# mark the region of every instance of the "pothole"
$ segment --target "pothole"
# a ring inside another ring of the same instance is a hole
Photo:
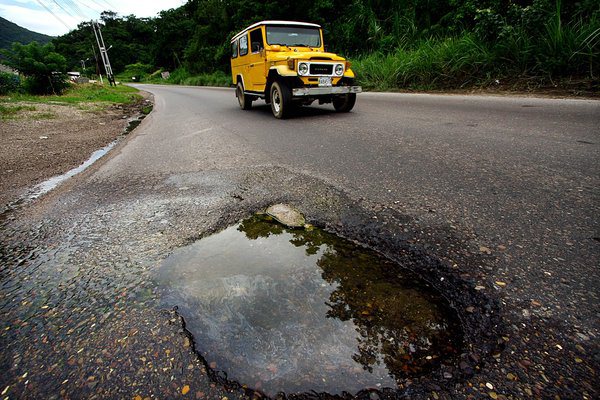
[[[409,379],[424,375],[445,365],[455,365],[463,343],[463,333],[458,317],[442,295],[414,273],[368,249],[316,228],[289,229],[267,216],[257,215],[173,253],[161,266],[158,279],[164,307],[176,306],[195,342],[197,351],[214,376],[272,396],[282,393],[357,393],[366,389],[397,388]]]

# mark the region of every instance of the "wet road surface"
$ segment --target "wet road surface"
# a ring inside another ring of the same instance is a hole
[[[292,120],[275,120],[262,102],[251,111],[239,111],[232,90],[152,86],[139,86],[155,94],[155,110],[128,139],[117,145],[108,158],[32,205],[2,216],[0,291],[1,398],[171,398],[244,398],[245,391],[214,383],[191,349],[202,347],[185,333],[178,315],[159,306],[156,270],[174,250],[236,223],[270,204],[287,201],[303,212],[310,223],[368,246],[393,259],[409,259],[408,266],[440,290],[457,310],[465,327],[467,346],[458,364],[404,383],[400,389],[413,398],[465,398],[470,396],[496,398],[597,398],[598,342],[598,253],[600,103],[596,101],[496,97],[361,94],[352,114],[335,114],[330,106],[305,108]]]

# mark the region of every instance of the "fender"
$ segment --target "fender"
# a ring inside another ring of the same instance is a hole
[[[290,70],[287,65],[276,65],[270,67],[270,70],[274,70],[276,71],[278,75],[283,76],[289,77],[293,77],[297,76],[297,72],[293,70]]]
[[[246,87],[244,81],[243,76],[242,74],[238,74],[236,78],[236,84],[237,86],[237,81],[240,81],[240,79],[244,88],[245,91],[246,89]]]
[[[349,68],[345,70],[343,77],[350,78],[355,78],[355,75],[353,71]]]

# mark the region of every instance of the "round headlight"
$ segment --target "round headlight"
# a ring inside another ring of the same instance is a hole
[[[343,74],[344,70],[344,66],[341,64],[336,64],[335,69],[335,74],[339,76],[341,76]]]
[[[299,75],[307,75],[309,70],[308,64],[304,63],[300,63],[298,66],[298,71]]]

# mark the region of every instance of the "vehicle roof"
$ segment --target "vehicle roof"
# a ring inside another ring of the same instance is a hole
[[[263,25],[286,25],[301,26],[317,28],[321,28],[321,26],[317,24],[311,23],[302,22],[294,21],[272,20],[264,20],[266,21],[261,21],[254,24],[246,28],[235,35],[231,40],[231,42],[235,41],[242,35],[246,32],[256,27]]]

